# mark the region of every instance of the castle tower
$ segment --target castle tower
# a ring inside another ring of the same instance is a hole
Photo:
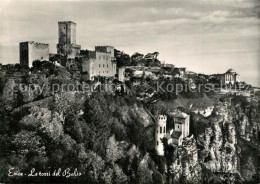
[[[48,62],[49,58],[49,45],[44,43],[40,43],[32,41],[25,41],[27,42],[22,42],[19,44],[20,54],[20,64],[23,65],[30,67],[32,67],[32,65],[33,61],[38,60],[40,61],[47,60]]]
[[[67,55],[69,59],[70,58],[75,58],[76,55],[79,54],[81,47],[81,46],[76,44],[76,23],[75,23],[71,21],[61,21],[59,22],[58,23],[58,30],[59,38],[57,46],[57,53],[61,55]]]
[[[161,139],[165,137],[166,135],[166,123],[167,117],[164,115],[159,115],[157,119],[157,121],[155,133],[155,146],[156,154],[159,155],[163,156],[164,154],[164,147]]]

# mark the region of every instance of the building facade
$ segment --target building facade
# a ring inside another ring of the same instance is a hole
[[[42,61],[45,60],[49,60],[49,45],[44,43],[40,43],[32,41],[28,41],[26,42],[22,42],[19,44],[20,54],[20,64],[23,65],[30,67],[32,67],[32,65],[33,61],[38,60]]]
[[[61,55],[65,55],[69,58],[75,58],[80,52],[81,46],[76,44],[76,23],[75,23],[71,21],[62,21],[58,22],[58,32],[59,38],[57,46],[57,53]]]
[[[188,137],[189,136],[190,116],[185,113],[181,112],[177,110],[177,111],[174,112],[170,114],[173,118],[174,124],[174,129],[170,130],[170,132],[166,135],[168,143],[169,144],[178,145],[176,146],[181,146],[184,138]]]
[[[164,154],[164,147],[162,142],[162,138],[166,137],[166,126],[167,116],[163,115],[159,115],[157,119],[157,121],[155,133],[155,150],[157,155],[159,155],[163,156]]]
[[[115,77],[117,71],[116,62],[114,55],[114,47],[110,46],[97,46],[96,48],[95,46],[95,51],[88,51],[88,54],[84,57],[81,59],[83,60],[82,65],[82,72],[83,72],[87,73],[87,77],[89,80],[93,80],[95,76],[108,77]]]
[[[240,82],[240,78],[239,74],[236,73],[233,69],[229,69],[228,71],[223,74],[218,75],[218,79],[219,79],[221,84],[224,85],[229,84],[233,85],[237,82]]]
[[[174,125],[174,131],[182,132],[181,133],[181,137],[184,138],[188,136],[189,134],[189,128],[190,116],[185,113],[178,111],[171,113],[172,117],[173,115]]]
[[[166,130],[166,126],[167,116],[163,115],[159,115],[157,119],[156,129],[155,130],[155,150],[157,155],[163,156],[164,154],[164,146],[161,140],[165,137],[169,146],[170,145],[181,146],[183,142],[183,139],[189,136],[190,132],[189,133],[190,127],[190,117],[188,114],[181,112],[177,110],[176,112],[170,113],[170,116],[173,117],[174,124],[174,128],[169,131]]]

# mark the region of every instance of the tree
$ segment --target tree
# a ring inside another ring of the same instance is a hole
[[[130,64],[130,60],[131,62],[130,57],[128,54],[122,53],[121,56],[116,58],[117,60],[117,66],[120,67],[125,66],[129,66]]]
[[[113,169],[114,173],[113,174],[113,181],[112,179],[113,183],[117,183],[116,184],[126,183],[128,180],[128,178],[119,166],[117,165],[118,164],[114,165]]]
[[[63,127],[61,123],[63,120],[61,116],[56,112],[52,112],[49,110],[44,108],[40,108],[36,106],[31,108],[31,114],[28,115],[24,117],[23,118],[20,122],[21,125],[25,128],[29,130],[34,130],[41,134],[43,134],[47,136],[54,141],[58,141],[59,137],[63,134]]]
[[[152,183],[153,179],[152,181],[153,178],[152,177],[152,171],[147,168],[147,167],[140,165],[139,166],[137,172],[137,183]]]
[[[107,161],[112,163],[113,165],[114,163],[114,162],[121,158],[123,155],[122,151],[120,150],[118,146],[118,142],[115,140],[115,136],[114,135],[110,137],[107,145],[106,152],[106,159]]]
[[[12,143],[16,148],[16,151],[21,154],[24,155],[28,154],[28,152],[31,152],[37,155],[43,156],[46,154],[45,151],[45,146],[41,144],[41,139],[35,132],[24,130],[20,131],[20,132],[13,136]]]
[[[9,79],[5,84],[1,98],[2,107],[7,110],[11,110],[13,108],[17,105],[17,94],[15,92],[16,88],[16,84],[14,79]]]
[[[105,163],[103,159],[98,155],[94,152],[93,151],[89,151],[86,153],[87,155],[85,163],[85,166],[86,170],[87,180],[92,183],[97,183],[99,178],[103,179],[104,181],[104,175],[102,175],[103,171],[105,167]]]

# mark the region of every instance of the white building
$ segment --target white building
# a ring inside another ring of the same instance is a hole
[[[177,110],[178,111],[176,111],[170,114],[173,116],[174,122],[174,131],[178,131],[182,133],[182,138],[184,138],[188,136],[189,134],[189,128],[190,116],[183,112],[181,112]]]
[[[93,80],[95,76],[110,77],[115,77],[116,71],[116,60],[114,56],[114,47],[110,46],[96,46],[95,49],[95,51],[90,51],[87,57],[83,58],[82,69],[83,72],[87,73],[87,76],[89,80]]]
[[[170,114],[173,118],[174,122],[174,129],[171,130],[167,136],[168,142],[168,144],[172,144],[180,146],[181,144],[182,146],[183,139],[189,136],[190,122],[190,116],[183,112],[181,112],[177,110],[177,111],[174,112]]]
[[[236,73],[233,69],[229,69],[226,73],[222,74],[221,73],[218,77],[222,85],[230,84],[234,85],[236,82],[240,82],[240,78],[239,74]]]
[[[166,137],[166,126],[167,116],[163,115],[159,115],[157,119],[157,121],[155,133],[155,146],[156,154],[162,156],[164,155],[164,147],[162,142],[162,138]]]
[[[158,117],[155,134],[155,146],[156,154],[162,156],[164,155],[164,148],[163,144],[161,140],[165,137],[167,140],[168,145],[174,145],[181,146],[184,138],[188,137],[189,136],[190,122],[190,116],[187,114],[183,112],[177,111],[174,112],[169,115],[173,117],[174,125],[174,129],[172,129],[168,132],[166,134],[166,123],[167,117],[163,115],[159,115]]]

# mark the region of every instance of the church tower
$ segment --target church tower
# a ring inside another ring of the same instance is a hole
[[[164,147],[161,139],[165,137],[166,135],[166,123],[167,119],[166,115],[159,115],[157,119],[157,121],[155,133],[155,146],[156,154],[162,156],[164,155]]]

